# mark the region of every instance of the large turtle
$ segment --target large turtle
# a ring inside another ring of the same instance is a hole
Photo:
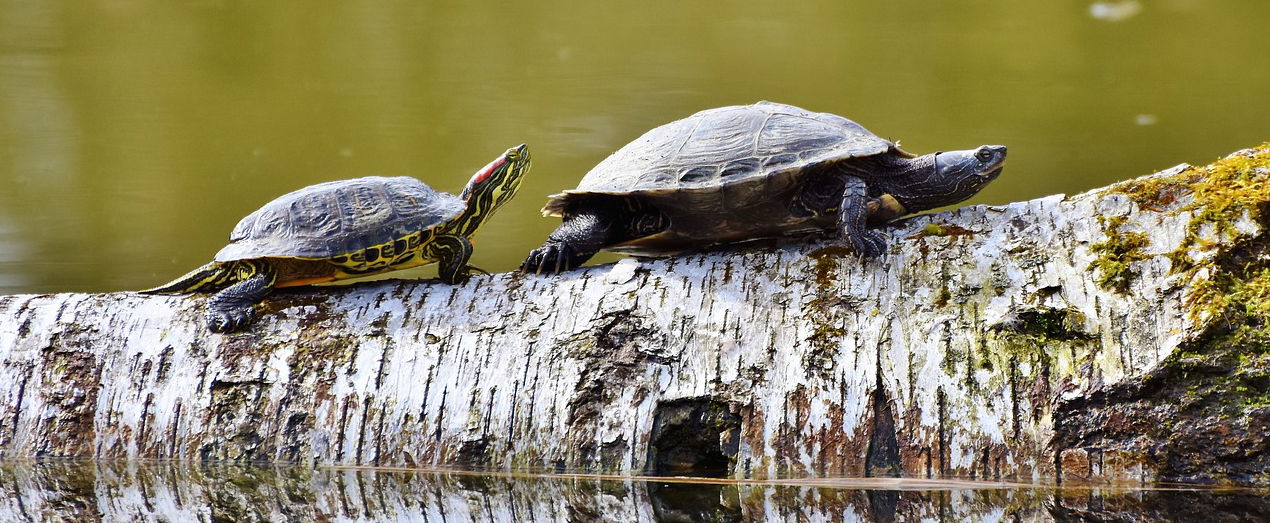
[[[254,305],[277,287],[298,286],[364,276],[439,262],[440,280],[452,284],[467,280],[474,267],[467,265],[472,252],[471,236],[495,210],[512,198],[531,163],[526,144],[512,148],[476,173],[459,196],[438,192],[412,177],[369,177],[318,184],[283,195],[242,219],[230,234],[230,243],[216,254],[213,261],[165,285],[140,292],[150,294],[180,294],[201,291],[219,291],[208,303],[207,320],[210,330],[221,332],[236,330],[248,324],[254,315]]]
[[[710,109],[648,131],[595,166],[575,189],[551,196],[542,213],[563,218],[563,223],[521,264],[523,272],[555,273],[579,266],[601,249],[647,256],[671,255],[711,245],[835,228],[865,257],[877,257],[885,251],[884,236],[865,225],[966,200],[999,175],[1007,154],[1005,146],[987,145],[975,149],[914,156],[843,117],[770,102]]]

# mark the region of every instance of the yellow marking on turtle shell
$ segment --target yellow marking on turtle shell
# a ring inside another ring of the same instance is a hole
[[[337,268],[333,276],[328,281],[340,280],[366,277],[389,272],[417,267],[434,263],[438,261],[436,258],[428,258],[421,256],[417,256],[407,261],[403,262],[397,265],[391,265],[382,267],[377,270],[372,270],[365,272],[348,273]]]
[[[344,268],[350,269],[355,272],[362,272],[375,269],[393,267],[393,264],[412,256],[420,251],[423,245],[432,239],[432,231],[420,231],[394,240],[373,246],[329,259],[331,263]],[[396,249],[401,246],[401,250]]]
[[[329,259],[328,261],[339,268],[332,280],[355,278],[434,263],[436,259],[424,258],[421,254],[428,243],[432,241],[435,233],[431,230],[415,232],[388,242],[368,247],[364,249]]]

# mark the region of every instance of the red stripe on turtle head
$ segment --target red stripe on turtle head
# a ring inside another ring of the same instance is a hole
[[[495,171],[507,161],[505,155],[496,159],[476,173],[470,181],[468,185],[472,186],[484,182]]]

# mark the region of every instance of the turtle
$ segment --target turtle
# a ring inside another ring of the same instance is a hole
[[[795,106],[765,102],[705,110],[651,130],[607,157],[586,174],[575,189],[550,196],[542,214],[563,218],[562,224],[520,265],[523,273],[554,274],[577,267],[601,250],[653,257],[671,256],[716,245],[836,229],[864,259],[881,256],[886,248],[884,236],[871,226],[908,214],[962,202],[1001,174],[1008,150],[1002,145],[984,145],[974,149],[914,155],[839,115],[811,112]]]
[[[146,294],[180,294],[219,290],[208,302],[206,323],[213,332],[230,332],[247,326],[254,317],[254,306],[275,288],[305,285],[359,277],[439,262],[439,279],[448,284],[465,282],[473,271],[485,272],[467,264],[473,251],[471,237],[492,213],[513,197],[532,162],[526,144],[511,148],[474,174],[460,195],[438,192],[416,178],[372,176],[317,184],[280,196],[242,219],[230,234],[230,242],[214,256],[214,260],[166,284],[140,292]]]

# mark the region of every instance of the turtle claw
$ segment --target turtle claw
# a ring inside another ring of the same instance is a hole
[[[546,252],[552,247],[549,245],[545,245],[530,252],[525,261],[521,265],[520,269],[522,273],[539,275],[542,274],[542,267]]]
[[[571,249],[566,245],[561,245],[557,250],[555,258],[555,265],[553,274],[559,274],[559,273],[569,269],[569,260],[571,256]]]
[[[209,329],[214,332],[230,332],[244,328],[254,320],[256,315],[255,305],[271,292],[275,277],[272,267],[265,267],[265,270],[247,279],[234,284],[218,293],[209,300],[206,316]]]
[[[527,257],[522,263],[519,268],[520,272],[528,274],[532,273],[536,274],[541,257],[541,248],[531,251]]]
[[[847,235],[855,250],[865,258],[875,258],[881,256],[886,250],[886,241],[883,235],[875,231],[869,230],[855,231]]]
[[[236,331],[241,329],[250,323],[254,318],[254,310],[251,306],[250,308],[210,310],[207,313],[207,323],[210,330],[214,332],[225,333]]]
[[[565,244],[549,243],[539,248],[533,250],[522,264],[520,270],[525,273],[540,275],[553,275],[573,268],[577,265],[573,261],[575,255],[572,248]]]

